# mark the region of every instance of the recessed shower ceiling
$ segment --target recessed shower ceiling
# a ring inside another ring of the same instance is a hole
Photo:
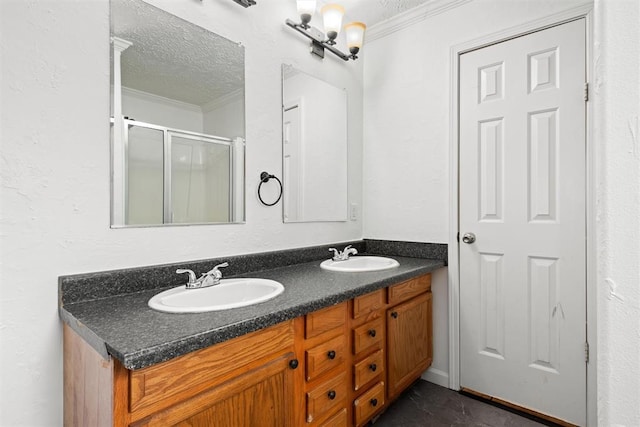
[[[240,54],[242,48],[235,43],[195,25],[167,13],[139,0],[111,0],[111,16],[112,33],[117,36],[134,44],[122,53],[122,84],[126,87],[200,106],[238,90],[244,87],[244,55]]]

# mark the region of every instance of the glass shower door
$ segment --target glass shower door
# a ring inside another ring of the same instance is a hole
[[[164,169],[164,130],[145,126],[134,125],[133,122],[125,121],[126,149],[125,196],[125,225],[147,225],[163,223],[164,203],[164,189],[163,185]]]
[[[233,220],[232,200],[233,196],[232,181],[233,165],[233,153],[230,142],[216,140],[200,135],[169,131],[170,170],[165,178],[170,184],[170,215],[172,223],[225,223]]]

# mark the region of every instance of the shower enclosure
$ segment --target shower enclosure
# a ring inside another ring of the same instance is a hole
[[[113,198],[123,203],[112,203],[121,208],[113,211],[113,225],[134,226],[166,224],[226,223],[243,221],[243,188],[244,142],[242,138],[233,139],[180,130],[123,118],[122,149],[114,151],[121,153],[121,159],[114,158],[114,172],[121,168],[122,178],[119,186],[114,186]]]

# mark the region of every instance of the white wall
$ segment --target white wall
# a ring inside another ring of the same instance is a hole
[[[211,135],[228,137],[229,138],[234,138],[239,136],[244,137],[244,130],[245,124],[244,113],[245,109],[244,100],[244,92],[231,97],[227,97],[223,102],[215,102],[203,107],[204,114],[203,119],[204,132]]]
[[[578,1],[518,0],[476,0],[470,3],[369,42],[366,47],[364,86],[364,237],[369,238],[431,242],[447,242],[449,205],[449,127],[450,47],[588,2]],[[592,119],[596,155],[594,177],[596,181],[595,246],[597,277],[597,354],[592,355],[597,365],[597,398],[590,402],[590,413],[596,405],[598,426],[640,426],[640,213],[640,127],[638,113],[640,106],[639,85],[640,4],[635,0],[596,0],[594,12],[595,29],[594,56],[596,75],[592,77]],[[446,347],[435,345],[434,365],[423,377],[440,383],[445,374]],[[446,277],[435,275],[434,280],[434,302],[446,301]],[[434,312],[434,328],[436,335],[448,328],[446,309]]]
[[[640,426],[640,3],[636,0],[595,0],[595,77],[592,81],[594,96],[597,194],[596,198],[597,308],[597,390],[598,426]]]
[[[201,108],[196,105],[186,103],[165,98],[139,91],[123,88],[122,93],[122,115],[138,121],[176,129],[202,133],[204,128],[203,121],[203,113]]]
[[[245,9],[230,1],[152,1],[181,17],[246,46],[247,176],[247,224],[239,225],[125,229],[109,229],[109,25],[107,0],[3,0],[0,4],[1,59],[1,120],[0,253],[2,261],[0,283],[0,370],[0,425],[49,426],[62,424],[62,328],[58,316],[57,276],[62,275],[305,246],[362,238],[361,222],[298,224],[283,224],[281,205],[271,208],[261,206],[255,196],[259,173],[264,169],[281,177],[281,62],[289,63],[325,79],[340,80],[350,93],[349,121],[357,125],[350,127],[350,197],[361,205],[361,62],[347,62],[328,56],[322,61],[310,56],[307,41],[283,24],[286,18],[296,16],[295,2],[280,0],[259,1],[256,7]]]

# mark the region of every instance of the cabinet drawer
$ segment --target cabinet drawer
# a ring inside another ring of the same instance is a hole
[[[129,380],[129,408],[131,412],[150,406],[156,410],[174,403],[178,400],[184,400],[201,392],[220,382],[225,381],[237,374],[237,370],[264,357],[293,347],[293,321],[287,321],[263,330],[258,331],[161,363],[140,370],[130,371]]]
[[[325,421],[319,426],[323,427],[348,427],[347,410],[344,408],[336,414]]]
[[[384,396],[384,382],[380,382],[374,386],[354,401],[354,419],[356,426],[361,426],[370,419],[373,414],[385,405]]]
[[[384,319],[380,318],[363,325],[353,330],[353,344],[354,346],[353,351],[356,355],[367,349],[374,347],[375,348],[382,348],[382,344],[384,340]]]
[[[376,377],[380,375],[384,372],[384,357],[382,349],[378,351],[359,362],[354,365],[354,390],[357,391]]]
[[[388,304],[393,305],[405,301],[415,296],[428,291],[431,289],[431,274],[426,274],[428,275],[421,276],[388,288]]]
[[[380,289],[380,290],[364,295],[354,298],[353,303],[353,318],[356,319],[360,317],[381,309],[384,305],[384,289]]]
[[[347,391],[347,382],[346,375],[344,372],[329,380],[319,385],[307,393],[307,422],[311,422],[346,405]]]
[[[346,343],[346,338],[343,334],[308,350],[305,352],[306,360],[306,376],[308,382],[333,368],[340,365],[345,361]]]
[[[305,338],[310,338],[333,329],[343,326],[346,322],[346,311],[347,303],[345,302],[338,305],[326,308],[309,314],[305,316]]]

